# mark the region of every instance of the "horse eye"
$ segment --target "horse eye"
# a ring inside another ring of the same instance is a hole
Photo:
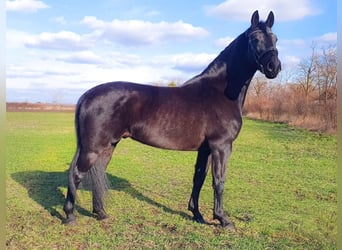
[[[257,38],[253,38],[252,40],[251,38],[251,42],[256,45],[257,44],[259,43],[259,39]]]

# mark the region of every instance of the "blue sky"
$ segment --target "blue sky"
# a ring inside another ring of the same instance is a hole
[[[313,42],[317,48],[337,44],[337,0],[276,0],[209,0],[187,1],[127,0],[123,1],[113,0],[84,1],[78,0],[69,1],[65,0],[7,0],[6,5],[7,13],[6,52],[6,71],[7,101],[54,102],[75,103],[80,95],[87,89],[103,82],[122,80],[150,84],[165,84],[171,81],[182,82],[201,72],[232,40],[249,27],[251,15],[258,8],[261,19],[265,19],[271,9],[275,15],[274,33],[278,36],[278,48],[284,71],[277,80],[282,81],[286,75],[294,74],[296,65],[302,60],[310,55]]]

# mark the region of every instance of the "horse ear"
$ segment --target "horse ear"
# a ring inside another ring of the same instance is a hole
[[[272,11],[271,11],[268,16],[266,22],[266,26],[270,28],[273,26],[274,22],[274,15]]]
[[[253,14],[251,20],[251,28],[253,28],[257,26],[259,22],[259,14],[257,9]]]

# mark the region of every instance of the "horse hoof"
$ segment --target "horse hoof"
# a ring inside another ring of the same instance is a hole
[[[109,216],[109,215],[105,213],[98,213],[97,216],[97,220],[102,221],[100,220],[104,220],[110,217]]]
[[[67,218],[66,220],[64,220],[63,224],[68,226],[72,226],[77,224],[76,221],[75,217],[71,218]]]
[[[218,219],[220,222],[221,227],[228,230],[233,231],[235,231],[235,227],[234,225],[227,216],[220,216],[214,215],[214,219]]]
[[[230,231],[236,231],[234,224],[232,222],[228,222],[230,223],[222,224],[222,226],[223,228]]]
[[[234,224],[230,221],[228,220],[224,221],[222,221],[221,224],[222,228],[226,229],[230,231],[236,231]]]
[[[193,221],[194,221],[200,224],[207,224],[207,222],[202,218],[204,217],[193,217]]]

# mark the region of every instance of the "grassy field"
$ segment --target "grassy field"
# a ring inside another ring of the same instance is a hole
[[[7,249],[211,249],[336,249],[336,225],[337,209],[336,186],[336,138],[294,129],[285,125],[249,120],[245,120],[242,131],[233,148],[233,153],[230,161],[224,195],[224,206],[237,228],[236,232],[227,231],[219,227],[217,221],[212,221],[213,193],[211,186],[211,173],[209,173],[200,197],[200,207],[205,217],[212,225],[200,225],[192,222],[190,214],[186,209],[191,190],[196,152],[183,152],[160,150],[140,144],[128,139],[122,141],[116,150],[107,172],[111,187],[106,198],[106,209],[112,218],[98,222],[91,213],[91,195],[85,186],[79,193],[77,205],[77,225],[70,227],[61,224],[64,214],[62,208],[66,191],[66,173],[75,149],[75,139],[72,113],[8,113],[7,153],[6,164],[7,219],[6,232]]]

